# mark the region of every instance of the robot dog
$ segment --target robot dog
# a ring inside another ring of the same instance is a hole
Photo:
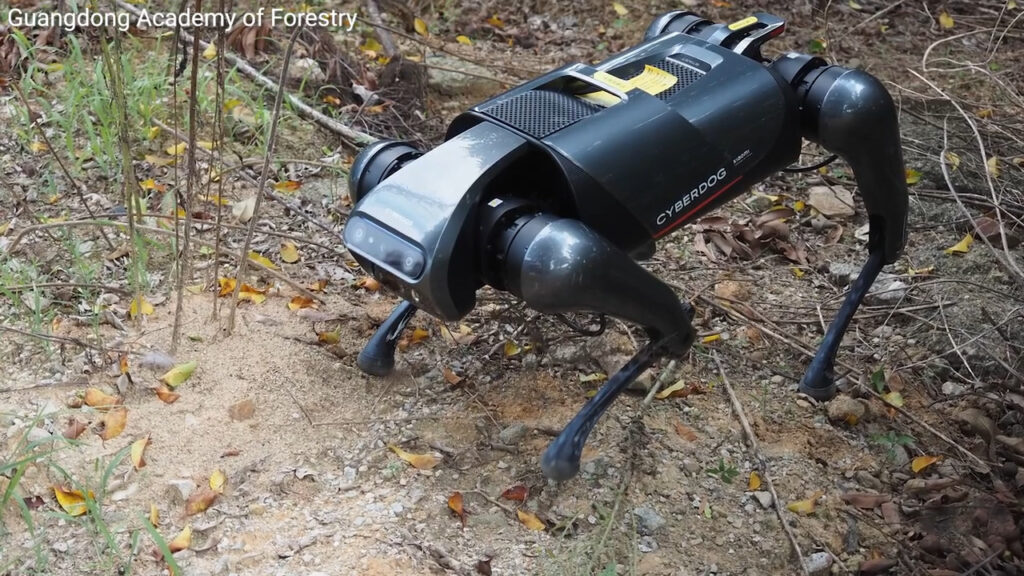
[[[512,293],[538,312],[556,314],[585,311],[614,316],[643,327],[650,341],[593,396],[546,450],[541,459],[543,474],[564,481],[577,473],[584,442],[603,413],[633,380],[661,358],[685,355],[694,340],[693,309],[636,262],[652,256],[656,240],[725,203],[798,159],[804,137],[843,158],[852,168],[869,217],[869,256],[799,385],[802,391],[822,401],[834,397],[834,357],[850,320],[883,266],[896,260],[905,245],[908,202],[897,115],[890,95],[877,79],[863,71],[832,65],[812,55],[789,53],[769,62],[761,55],[761,45],[785,31],[785,21],[764,12],[730,24],[715,23],[690,12],[673,11],[654,20],[641,43],[596,65],[569,64],[473,107],[452,121],[443,144],[425,153],[402,141],[379,141],[362,150],[352,167],[349,187],[355,205],[343,233],[348,249],[365,270],[404,299],[362,350],[357,365],[371,375],[387,375],[393,368],[397,338],[417,309],[451,322],[473,310],[476,291],[485,285]]]

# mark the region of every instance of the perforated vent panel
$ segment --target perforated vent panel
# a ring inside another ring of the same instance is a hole
[[[671,74],[677,78],[676,84],[655,96],[661,100],[666,100],[670,98],[686,87],[690,85],[703,77],[703,73],[691,68],[671,59],[664,59],[653,64],[654,67],[659,68]],[[641,70],[626,79],[628,80],[640,75],[643,71]]]
[[[536,138],[543,138],[601,110],[601,107],[567,94],[546,90],[532,90],[507,100],[489,106],[481,111],[519,129]]]

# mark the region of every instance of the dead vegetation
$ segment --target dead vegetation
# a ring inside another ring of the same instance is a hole
[[[658,369],[637,398],[623,401],[598,428],[580,478],[560,487],[542,479],[535,460],[551,434],[637,346],[640,335],[615,322],[602,337],[588,340],[492,291],[459,326],[419,318],[401,343],[399,375],[380,382],[357,373],[353,356],[395,302],[347,256],[338,236],[350,207],[344,179],[357,147],[383,136],[436,144],[451,117],[468,105],[566,61],[599,59],[636,42],[652,16],[679,6],[662,3],[400,3],[371,1],[332,8],[361,12],[361,24],[348,34],[322,29],[240,28],[214,33],[0,28],[0,360],[5,367],[0,386],[0,573],[302,573],[794,574],[1024,574],[1020,491],[1024,484],[1024,225],[1024,9],[1009,1],[768,3],[759,7],[791,22],[773,49],[809,51],[882,77],[900,105],[913,226],[906,255],[877,284],[840,353],[843,395],[824,407],[794,394],[795,384],[863,255],[865,220],[850,171],[840,161],[805,175],[782,175],[664,243],[649,265],[697,307],[701,342],[688,357]],[[717,21],[742,18],[739,6],[720,1],[683,3]],[[47,2],[20,0],[21,9],[51,8]],[[806,164],[820,160],[820,151],[808,146]],[[119,1],[108,9],[139,10]]]

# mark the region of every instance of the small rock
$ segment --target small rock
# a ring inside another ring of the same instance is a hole
[[[164,372],[173,368],[175,361],[173,357],[159,350],[153,350],[143,355],[134,365],[151,370],[155,372]]]
[[[657,543],[654,539],[649,536],[644,536],[639,539],[638,545],[638,549],[644,553],[648,553],[656,551],[659,547]]]
[[[698,474],[701,470],[701,466],[697,462],[687,459],[685,459],[682,464],[684,471],[690,474]]]
[[[859,564],[859,572],[861,575],[868,576],[885,573],[898,564],[895,560],[884,558],[874,558],[876,559],[867,560]]]
[[[764,509],[771,509],[774,501],[771,493],[766,491],[753,491],[753,496]]]
[[[892,460],[895,467],[900,468],[904,467],[911,461],[905,447],[901,445],[894,445],[891,449]]]
[[[32,427],[28,432],[25,439],[30,443],[43,441],[54,438],[53,435],[42,428],[36,427]]]
[[[840,262],[831,262],[828,269],[831,280],[841,287],[850,284],[859,273],[860,267],[852,264]]]
[[[179,498],[183,501],[186,501],[195,490],[196,486],[194,482],[190,479],[176,479],[168,482],[168,490],[174,498]]]
[[[308,81],[316,83],[326,81],[326,76],[315,59],[309,58],[301,58],[292,60],[287,71],[288,79],[294,81]]]
[[[857,423],[863,418],[866,411],[864,404],[857,400],[844,395],[839,395],[827,404],[827,410],[828,417],[830,421],[838,423],[840,422],[852,425]]]
[[[592,476],[597,476],[602,475],[608,470],[608,462],[604,457],[598,456],[584,463],[582,467],[582,473]]]
[[[908,288],[907,284],[901,280],[896,279],[886,282],[876,282],[865,298],[865,302],[871,305],[890,305],[895,304],[904,298]]]
[[[775,385],[779,385],[783,384],[785,380],[784,379],[781,375],[776,374],[772,376],[770,380],[771,384]]]
[[[807,556],[804,560],[804,566],[806,571],[812,576],[818,576],[826,574],[831,567],[833,560],[832,556],[827,552],[817,552]]]
[[[651,534],[665,525],[666,521],[652,508],[644,506],[634,509],[633,513],[637,517],[639,524],[638,529],[643,534]]]
[[[390,507],[392,512],[396,515],[401,515],[404,511],[404,507],[400,502],[392,503]]]
[[[346,482],[351,483],[355,481],[357,473],[356,469],[350,466],[346,466],[343,470],[343,474]]]
[[[522,422],[516,422],[503,429],[499,434],[499,438],[502,443],[508,445],[515,445],[522,441],[529,432],[529,428]]]
[[[881,481],[869,472],[861,470],[856,472],[855,477],[856,481],[862,486],[879,492],[883,486]]]

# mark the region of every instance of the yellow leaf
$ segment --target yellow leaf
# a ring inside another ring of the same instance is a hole
[[[173,392],[168,386],[161,384],[156,390],[156,394],[160,400],[167,404],[171,404],[180,398],[180,394]]]
[[[977,111],[976,115],[980,118],[985,119],[991,118],[993,114],[993,110],[990,108],[986,108]]]
[[[207,488],[200,488],[190,495],[185,504],[185,514],[188,516],[201,513],[208,509],[218,497],[219,494]]]
[[[796,278],[802,278],[805,274],[805,272],[800,268],[796,267],[792,267],[791,270],[793,274]]]
[[[85,405],[96,408],[109,408],[121,403],[120,397],[108,395],[97,388],[90,388],[85,391],[83,401]]]
[[[131,461],[135,469],[138,470],[147,465],[144,458],[144,453],[146,446],[151,442],[148,434],[146,437],[136,440],[131,446],[130,453]]]
[[[218,494],[222,494],[227,480],[225,473],[217,468],[211,476],[209,480],[209,485],[212,490]]]
[[[161,156],[146,154],[143,159],[154,166],[160,167],[161,166],[170,166],[175,164],[176,160],[173,158],[169,158]]]
[[[854,10],[858,10],[858,11],[862,9],[862,6],[858,3],[853,0],[848,0],[848,5]]]
[[[285,242],[281,244],[280,253],[282,261],[289,263],[296,263],[300,258],[298,250],[295,244],[291,242]]]
[[[189,362],[177,365],[160,377],[160,381],[173,390],[174,389],[189,379],[197,367],[197,361],[194,360]]]
[[[223,110],[226,112],[230,112],[234,108],[242,104],[242,100],[232,98],[227,100],[223,104]]]
[[[98,434],[104,441],[109,440],[120,435],[126,425],[128,411],[126,407],[122,406],[118,406],[106,413],[100,421],[101,426]]]
[[[225,296],[233,293],[236,285],[236,281],[234,278],[222,277],[218,277],[218,282],[220,289],[218,296]]]
[[[151,504],[150,509],[149,517],[148,517],[150,524],[154,527],[158,527],[159,523],[159,512],[155,504]]]
[[[46,64],[41,66],[41,69],[46,72],[51,73],[62,71],[64,67],[62,63],[56,62],[54,63]]]
[[[288,308],[293,311],[301,309],[313,307],[314,305],[314,300],[310,298],[302,296],[296,296],[291,299],[287,305]]]
[[[360,46],[360,50],[364,52],[373,52],[375,53],[383,51],[383,47],[374,37],[370,37]]]
[[[628,14],[628,10],[619,2],[613,2],[612,7],[618,16],[625,16]]]
[[[129,315],[133,318],[139,314],[146,315],[150,315],[154,313],[154,306],[146,300],[144,296],[140,295],[137,299],[133,299],[130,305],[129,311]],[[139,303],[141,299],[141,306]]]
[[[205,59],[209,60],[213,60],[217,55],[217,51],[216,47],[214,43],[210,43],[207,47],[203,52],[202,55]]]
[[[906,184],[911,185],[915,184],[919,182],[921,177],[921,173],[911,168],[905,169]]]
[[[167,147],[165,150],[166,153],[173,156],[182,156],[187,148],[187,142],[181,142],[177,144]]]
[[[504,343],[504,353],[505,357],[511,357],[518,354],[523,350],[514,342],[509,340]]]
[[[413,331],[410,338],[410,343],[416,343],[428,338],[430,334],[428,330],[421,328],[416,327]]]
[[[139,183],[140,188],[144,190],[154,190],[162,192],[166,191],[166,186],[162,184],[157,183],[154,179],[148,179]]]
[[[429,36],[428,28],[426,22],[419,18],[415,18],[414,23],[414,28],[416,32],[420,35],[425,37]]]
[[[271,269],[277,269],[277,266],[271,261],[269,259],[254,251],[250,251],[248,255],[249,259]]]
[[[761,481],[760,477],[756,471],[751,471],[748,482],[748,490],[753,491],[758,490],[761,486]]]
[[[714,342],[722,338],[720,334],[712,334],[702,338],[701,341],[703,343],[709,343]]]
[[[904,401],[900,392],[892,391],[882,395],[883,400],[887,403],[895,407],[903,407]]]
[[[361,279],[356,283],[357,287],[363,288],[369,291],[374,292],[380,290],[380,284],[377,280],[373,278],[368,276]]]
[[[1017,2],[1014,0],[1008,0],[1007,4],[1006,6],[1008,10],[1015,10],[1017,7]]]
[[[307,286],[311,291],[320,292],[324,291],[328,283],[328,279],[320,279]]]
[[[449,509],[459,517],[463,526],[465,526],[467,517],[464,507],[463,496],[461,492],[455,490],[448,500]]]
[[[49,149],[46,143],[38,141],[32,141],[29,146],[30,151],[37,154],[48,151]]]
[[[504,27],[503,21],[495,14],[486,20],[486,23],[499,29]]]
[[[147,140],[153,140],[157,138],[160,133],[161,129],[159,126],[151,126],[147,131],[146,136]]]
[[[960,164],[960,157],[955,153],[950,151],[946,151],[944,156],[946,161],[950,166],[953,170],[957,170]]]
[[[331,95],[327,95],[322,98],[324,102],[333,106],[342,106],[342,101],[335,96]]]
[[[986,168],[993,178],[998,178],[1000,175],[1000,168],[998,162],[998,157],[992,156],[987,160],[986,164]]]
[[[806,204],[803,200],[799,200],[794,203],[793,208],[795,211],[800,212],[804,211],[806,208]]]
[[[533,513],[521,510],[517,510],[517,516],[520,522],[528,529],[534,531],[544,531],[546,528],[545,524]]]
[[[273,187],[276,191],[283,192],[288,192],[288,193],[297,191],[302,185],[302,181],[288,180],[284,180],[286,181],[281,181],[274,184]]]
[[[470,38],[464,35],[458,35],[457,37],[456,35],[456,40],[459,44],[468,45],[472,45],[472,42]]]
[[[317,334],[318,342],[326,345],[330,345],[337,344],[340,340],[340,328],[339,330],[333,331],[318,332]]]
[[[175,553],[189,548],[191,544],[192,534],[192,529],[190,525],[188,525],[172,540],[168,542],[168,546],[171,552]]]
[[[688,384],[683,380],[680,380],[672,385],[662,390],[656,394],[655,398],[660,399],[666,399],[683,390],[688,388]]]
[[[955,245],[944,250],[945,254],[963,253],[967,253],[970,247],[974,240],[972,234],[967,234],[962,240]]]
[[[787,509],[795,513],[806,515],[814,513],[817,499],[822,496],[825,492],[817,491],[810,498],[803,500],[795,501],[787,504]]]
[[[54,485],[53,489],[57,500],[62,509],[68,514],[72,516],[79,516],[87,512],[87,507],[85,497],[81,491],[72,489],[67,489],[61,486]]]
[[[580,375],[578,380],[582,383],[595,382],[599,382],[607,380],[607,375],[602,373],[593,373],[586,375]]]
[[[941,28],[946,29],[950,29],[954,27],[955,23],[953,17],[949,15],[946,11],[942,11],[939,15],[938,20]]]
[[[908,267],[907,273],[912,276],[919,275],[931,275],[934,271],[934,265],[923,268],[917,269]]]
[[[201,141],[196,141],[196,145],[201,148],[207,150],[212,150],[216,147],[216,143],[211,141],[203,141],[199,140]]]
[[[924,455],[914,458],[911,463],[912,472],[917,473],[923,470],[929,466],[940,460],[941,457]]]
[[[422,470],[426,470],[434,468],[440,463],[440,459],[432,454],[417,454],[406,452],[394,444],[389,444],[388,447],[397,455],[415,468]]]

